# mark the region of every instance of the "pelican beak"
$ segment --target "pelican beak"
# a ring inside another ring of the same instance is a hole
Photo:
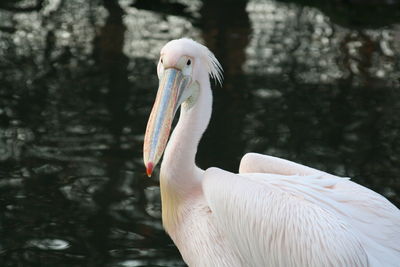
[[[166,68],[160,80],[156,99],[149,118],[144,139],[144,144],[143,155],[146,172],[149,177],[151,176],[154,168],[160,159],[166,146],[170,133],[172,122],[175,114],[181,103],[185,100],[184,93],[185,88],[190,84],[191,78],[189,75],[185,75],[179,70],[175,68]]]

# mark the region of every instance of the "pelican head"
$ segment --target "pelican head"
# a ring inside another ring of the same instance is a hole
[[[159,161],[165,149],[170,133],[172,122],[176,112],[182,103],[186,103],[189,109],[195,105],[200,88],[200,79],[206,74],[214,78],[220,83],[222,78],[221,71],[221,66],[213,54],[204,46],[190,39],[184,38],[170,41],[162,48],[157,68],[157,73],[159,80],[159,86],[155,102],[150,115],[146,130],[144,141],[144,153],[143,157],[147,175],[150,177],[154,168]]]

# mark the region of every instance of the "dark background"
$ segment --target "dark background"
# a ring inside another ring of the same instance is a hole
[[[243,153],[251,151],[282,157],[342,176],[346,176],[384,195],[396,205],[400,207],[400,15],[399,0],[303,0],[293,1],[137,0],[1,0],[0,5],[0,266],[183,266],[179,253],[163,230],[161,224],[157,172],[151,180],[145,176],[142,160],[143,135],[158,83],[155,65],[160,48],[171,39],[187,36],[202,42],[212,50],[223,65],[225,78],[222,88],[214,86],[214,111],[211,123],[200,145],[197,160],[202,168],[215,166],[236,172]]]

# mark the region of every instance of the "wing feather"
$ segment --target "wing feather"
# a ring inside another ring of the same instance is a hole
[[[247,153],[242,159],[240,165],[240,173],[262,173],[292,175],[301,175],[301,179],[291,179],[296,183],[295,187],[291,189],[287,186],[285,190],[292,190],[299,191],[300,188],[307,189],[313,188],[309,200],[313,201],[317,204],[334,210],[334,212],[340,214],[350,222],[360,232],[363,237],[367,239],[366,244],[367,250],[375,252],[370,257],[377,255],[374,257],[390,259],[387,252],[397,255],[397,261],[400,257],[400,211],[384,197],[371,190],[351,181],[342,180],[334,185],[324,184],[325,189],[319,188],[316,195],[314,186],[336,181],[341,178],[319,170],[280,158],[254,153]],[[282,184],[282,180],[278,179],[278,184]],[[301,194],[310,194],[303,190]]]
[[[332,175],[310,167],[306,166],[287,160],[281,158],[255,153],[248,153],[243,156],[240,163],[239,172],[242,174],[247,173],[265,173],[285,175],[317,175],[315,174],[323,175],[326,177],[331,177]]]
[[[306,176],[288,176],[272,174],[234,174],[215,168],[206,170],[203,185],[203,190],[217,226],[221,229],[244,262],[250,262],[255,266],[397,266],[400,261],[399,241],[400,237],[400,217],[399,210],[383,197],[372,191],[350,181],[346,178],[341,178],[321,172]]]

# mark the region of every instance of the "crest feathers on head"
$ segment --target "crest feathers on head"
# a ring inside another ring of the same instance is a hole
[[[206,50],[207,58],[208,70],[210,77],[217,81],[220,85],[221,86],[222,86],[223,76],[222,74],[223,70],[221,65],[214,55],[207,47],[203,46],[207,51]]]
[[[211,78],[215,80],[222,86],[223,76],[222,72],[223,72],[222,66],[216,58],[214,54],[205,46],[191,39],[187,38],[182,38],[181,40],[189,41],[199,47],[200,50],[203,57],[203,59],[207,65],[208,71],[209,74]]]

